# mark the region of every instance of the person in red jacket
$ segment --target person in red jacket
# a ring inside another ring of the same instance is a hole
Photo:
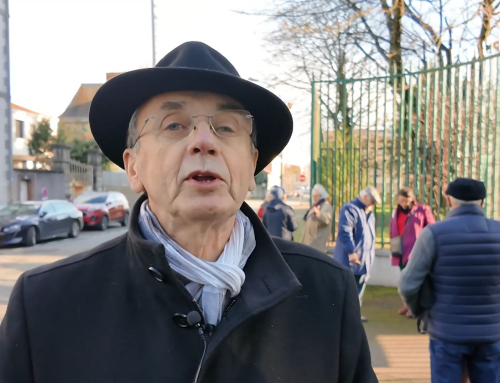
[[[390,228],[391,248],[392,257],[391,258],[391,264],[398,267],[402,270],[407,266],[410,257],[410,254],[421,231],[428,225],[435,223],[435,219],[429,206],[418,204],[414,193],[412,189],[408,187],[404,187],[398,192],[397,199],[397,207],[392,219]],[[412,313],[408,310],[404,302],[398,314],[413,317]]]
[[[267,191],[266,195],[265,200],[260,207],[258,211],[258,216],[262,221],[264,213],[269,203],[273,198],[273,197],[270,191]]]

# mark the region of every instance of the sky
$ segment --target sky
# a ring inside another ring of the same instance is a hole
[[[82,83],[104,83],[106,72],[119,72],[152,66],[151,9],[151,0],[10,0],[10,28],[11,96],[14,103],[53,117],[59,116],[66,108]],[[230,60],[243,78],[255,80],[262,83],[271,72],[277,70],[277,66],[269,64],[264,39],[266,33],[272,26],[260,17],[237,14],[236,10],[248,9],[248,0],[155,0],[156,24],[156,57],[158,61],[171,50],[184,42],[193,40],[205,42],[220,52]],[[309,105],[309,93],[291,92],[289,88],[271,89],[285,101],[293,104],[292,109],[295,119],[294,136],[284,152],[284,162],[305,166],[309,161],[309,124],[301,105]],[[256,9],[266,7],[265,0],[254,0],[250,3]]]

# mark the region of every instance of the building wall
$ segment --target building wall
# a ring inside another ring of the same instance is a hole
[[[21,202],[22,183],[27,183],[29,192],[29,200],[42,200],[42,191],[45,187],[48,192],[48,199],[65,199],[65,193],[64,174],[63,172],[49,171],[39,171],[35,170],[15,169],[14,174],[13,190],[14,192],[14,202]]]
[[[140,196],[140,194],[135,193],[130,187],[126,173],[123,171],[116,172],[110,171],[103,171],[103,178],[102,185],[103,191],[114,191],[123,193],[127,198],[131,207],[134,204]]]
[[[91,141],[93,138],[90,128],[89,122],[83,122],[65,121],[64,119],[60,119],[58,126],[58,133],[64,134],[68,142],[72,142],[75,138],[82,141]]]
[[[11,201],[12,193],[12,139],[11,120],[10,97],[9,55],[8,0],[0,0],[0,206],[5,206]]]
[[[19,110],[12,108],[12,122],[11,120],[12,127],[13,155],[29,155],[28,143],[29,143],[33,131],[37,126],[37,124],[41,121],[42,117],[41,115],[29,113],[25,111]],[[16,121],[22,121],[24,124],[22,137],[17,137],[16,132]]]

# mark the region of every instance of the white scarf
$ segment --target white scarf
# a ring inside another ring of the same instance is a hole
[[[221,319],[225,297],[228,290],[231,297],[238,295],[245,280],[245,275],[243,268],[256,245],[253,227],[250,221],[242,212],[238,211],[233,229],[230,238],[218,260],[214,262],[203,261],[182,248],[175,241],[171,239],[161,226],[157,218],[150,209],[148,199],[142,204],[139,219],[140,226],[147,238],[164,245],[166,257],[172,269],[191,281],[185,287],[196,300],[200,302],[206,322],[213,325],[217,325]]]

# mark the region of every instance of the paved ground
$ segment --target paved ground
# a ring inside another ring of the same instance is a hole
[[[368,286],[363,305],[363,312],[370,320],[365,326],[372,354],[372,362],[380,382],[403,383],[430,383],[430,373],[428,343],[428,337],[417,334],[415,321],[397,315],[396,312],[401,304],[396,289]],[[44,242],[31,248],[19,247],[12,247],[0,249],[0,321],[3,317],[11,290],[16,280],[22,272],[43,264],[50,263],[73,254],[89,249],[124,233],[126,229],[116,226],[105,232],[93,231],[85,231],[76,239],[61,239]],[[296,211],[300,226],[302,224],[301,218],[308,206],[300,201],[289,201]],[[257,210],[262,201],[250,201],[250,206]],[[301,238],[298,232],[296,237]]]

